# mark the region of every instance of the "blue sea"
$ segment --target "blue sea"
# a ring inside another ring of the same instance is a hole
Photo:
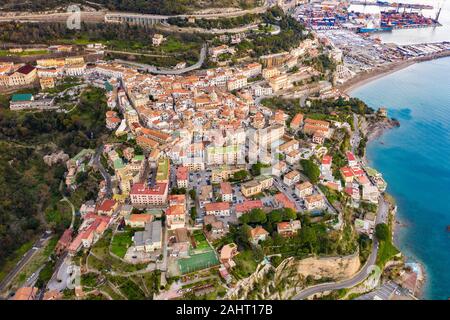
[[[450,222],[450,57],[436,60],[420,63],[374,81],[354,90],[351,95],[360,98],[373,108],[387,107],[389,116],[399,119],[401,127],[389,131],[377,140],[370,143],[367,152],[369,163],[383,173],[388,183],[388,192],[395,197],[398,205],[397,219],[402,223],[396,229],[396,243],[406,256],[424,265],[427,277],[423,299],[448,299],[450,295],[450,232],[445,231]]]

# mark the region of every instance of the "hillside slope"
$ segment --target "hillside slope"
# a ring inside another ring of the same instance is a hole
[[[58,8],[64,7],[71,4],[81,4],[93,7],[97,9],[104,8],[109,10],[137,12],[142,13],[165,14],[181,14],[190,12],[201,9],[230,7],[246,9],[252,8],[259,5],[260,0],[92,0],[88,1],[84,0],[48,0],[44,1],[40,0],[16,1],[18,0],[3,0],[0,5],[0,9],[11,11],[35,11],[52,10]]]

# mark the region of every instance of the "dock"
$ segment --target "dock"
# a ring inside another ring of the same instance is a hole
[[[425,10],[432,10],[434,6],[424,4],[420,4],[400,3],[391,3],[384,1],[376,1],[376,2],[360,0],[351,1],[352,6],[353,5],[366,5],[383,7],[387,7],[400,9],[402,8],[406,9]]]

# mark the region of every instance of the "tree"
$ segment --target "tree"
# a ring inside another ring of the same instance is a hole
[[[265,212],[262,209],[256,208],[245,214],[241,215],[239,219],[240,223],[245,224],[250,224],[248,223],[257,224],[263,224],[267,221],[267,217]]]
[[[182,195],[186,194],[186,188],[180,188],[174,187],[173,189],[172,187],[171,194],[174,195]]]
[[[197,216],[197,211],[196,207],[191,207],[190,214],[190,215],[191,218],[194,222]]]
[[[86,181],[88,177],[88,173],[85,171],[81,172],[79,172],[76,176],[76,183],[79,185]]]
[[[250,247],[249,239],[251,227],[249,225],[245,224],[243,226],[233,231],[234,240],[237,245],[242,247],[245,249],[249,249]],[[232,231],[231,227],[230,229],[230,233]]]
[[[241,170],[239,171],[238,171],[233,174],[233,179],[231,180],[237,181],[241,181],[245,180],[248,176],[248,172],[245,170]]]
[[[314,229],[308,226],[303,228],[302,228],[299,233],[299,237],[300,241],[303,245],[307,247],[310,253],[317,253],[318,242],[318,238],[317,234]]]
[[[297,217],[297,213],[291,208],[285,208],[283,214],[283,220],[287,221],[296,219]]]
[[[197,197],[197,195],[195,189],[191,189],[189,192],[189,196],[190,194],[191,199],[195,201]]]
[[[269,222],[273,223],[277,223],[282,221],[283,219],[283,211],[281,210],[274,210],[269,213],[268,218]]]
[[[264,164],[260,162],[256,162],[258,163],[253,164],[250,170],[252,175],[254,176],[258,176],[262,174],[261,173],[262,168],[266,168],[270,166],[265,164]]]
[[[266,222],[267,221],[267,217],[265,213],[262,209],[256,208],[257,209],[252,209],[249,214],[250,218],[250,221],[253,223],[257,223],[262,224]]]
[[[242,224],[246,224],[250,223],[250,215],[247,213],[242,214],[239,218],[239,222]]]
[[[300,163],[303,169],[304,174],[306,175],[311,182],[311,183],[315,184],[319,181],[320,173],[320,168],[311,160],[305,159],[301,159]]]
[[[381,241],[385,241],[389,240],[390,233],[389,228],[386,223],[381,223],[377,225],[376,224],[375,233],[376,237]]]
[[[211,224],[207,224],[206,226],[206,230],[207,232],[211,232],[212,228],[212,225]]]

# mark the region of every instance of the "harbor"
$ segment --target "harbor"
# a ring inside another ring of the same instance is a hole
[[[364,1],[352,1],[348,2],[330,1],[320,1],[314,0],[298,6],[295,10],[295,17],[310,28],[316,30],[347,29],[360,33],[387,32],[397,29],[406,29],[425,28],[441,26],[439,19],[441,8],[423,4],[414,4],[394,3],[378,1],[374,2]],[[433,17],[423,15],[423,10],[437,12]]]

